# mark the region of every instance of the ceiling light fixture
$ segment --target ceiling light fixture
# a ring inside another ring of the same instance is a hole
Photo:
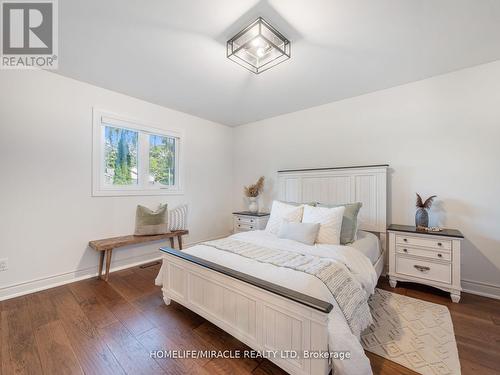
[[[290,58],[290,52],[291,42],[261,17],[260,17],[230,39],[227,43],[227,57],[233,61],[254,73],[258,74]]]

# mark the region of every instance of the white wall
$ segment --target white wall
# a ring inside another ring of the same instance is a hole
[[[236,208],[243,208],[242,186],[253,182],[261,174],[266,176],[266,190],[262,204],[267,207],[275,193],[276,171],[282,169],[361,165],[390,163],[389,192],[389,223],[414,224],[415,191],[426,196],[437,193],[438,199],[432,213],[432,224],[461,229],[466,238],[462,255],[462,284],[464,288],[500,296],[500,61],[413,83],[241,126],[235,129],[234,154],[234,195]]]
[[[227,234],[231,229],[232,181],[232,129],[221,125],[47,72],[3,70],[0,74],[0,258],[9,258],[9,270],[0,273],[0,298],[56,283],[90,275],[97,271],[97,253],[86,246],[89,240],[132,233],[134,228],[135,210],[137,204],[154,207],[161,202],[167,202],[171,207],[188,202],[190,211],[189,222],[190,235],[186,240],[191,243]],[[91,197],[92,106],[162,127],[185,131],[185,195],[179,196]],[[151,245],[115,250],[112,267],[124,266],[159,256],[158,243]]]

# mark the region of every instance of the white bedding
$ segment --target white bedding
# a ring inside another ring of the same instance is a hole
[[[353,335],[343,315],[326,285],[317,278],[311,275],[288,268],[280,267],[246,258],[207,246],[197,245],[183,251],[195,256],[296,291],[331,303],[334,307],[329,316],[329,350],[334,351],[351,351],[351,360],[334,361],[334,367],[337,374],[361,375],[372,374],[370,364],[362,348],[358,338]],[[360,237],[353,246],[331,245],[318,244],[311,246],[287,239],[280,239],[275,235],[265,231],[243,232],[230,236],[234,239],[262,246],[335,259],[346,265],[353,275],[370,295],[374,292],[378,277],[370,259],[367,255],[373,255],[373,246],[369,246],[370,241],[370,233],[361,232]],[[366,255],[362,253],[366,251]]]

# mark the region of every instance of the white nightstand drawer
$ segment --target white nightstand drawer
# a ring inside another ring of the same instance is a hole
[[[443,250],[451,250],[452,246],[452,241],[444,239],[427,238],[421,237],[400,235],[396,235],[396,244],[399,245],[417,246],[422,247],[438,249]]]
[[[238,223],[236,225],[235,223],[235,228],[239,231],[249,231],[259,229],[254,225],[252,224]]]
[[[236,226],[238,224],[247,224],[251,225],[256,224],[259,219],[257,218],[246,216],[240,215],[242,216],[235,216],[234,218]]]
[[[396,257],[396,273],[398,274],[411,276],[443,283],[451,284],[451,274],[452,270],[451,263],[440,263],[429,261],[416,259],[398,255]]]
[[[435,250],[428,248],[427,249],[421,248],[415,248],[407,246],[397,245],[396,248],[396,252],[400,254],[404,254],[433,259],[451,261],[451,253],[448,251],[443,251]]]

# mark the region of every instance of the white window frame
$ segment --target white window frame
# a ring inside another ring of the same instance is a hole
[[[183,187],[183,165],[184,133],[181,131],[165,130],[156,126],[146,126],[143,122],[105,111],[94,108],[93,113],[92,186],[92,195],[97,196],[166,195],[180,195],[184,194]],[[104,184],[104,170],[105,166],[104,151],[105,142],[104,135],[104,128],[103,124],[105,124],[138,132],[138,148],[137,163],[138,185],[121,185],[113,186]],[[149,183],[149,135],[156,135],[176,138],[175,151],[175,185],[171,186],[167,186]]]

